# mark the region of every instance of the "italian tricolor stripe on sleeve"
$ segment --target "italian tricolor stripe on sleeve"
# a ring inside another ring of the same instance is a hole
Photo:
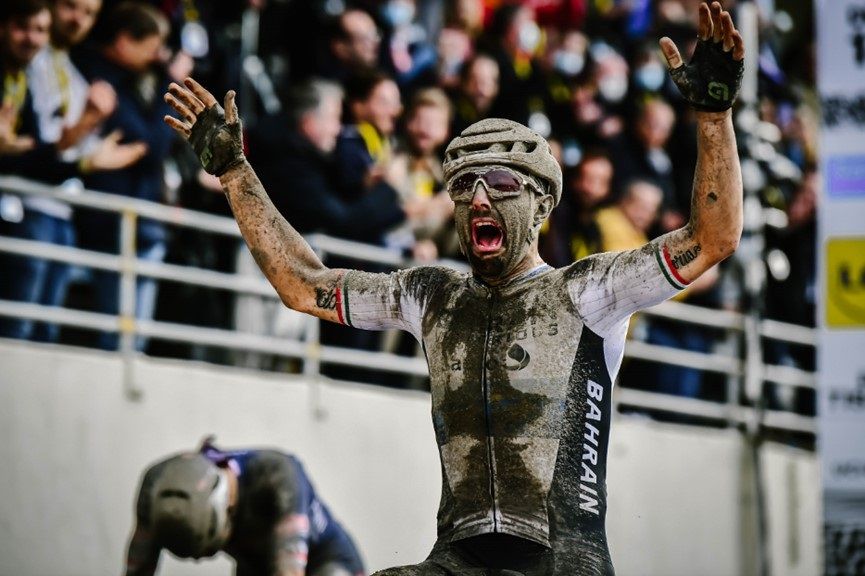
[[[670,284],[677,289],[681,290],[687,287],[689,283],[679,273],[673,264],[666,245],[659,246],[658,244],[654,244],[654,250],[657,261],[665,277]]]
[[[349,315],[349,307],[346,286],[346,279],[347,273],[341,279],[341,283],[337,285],[336,292],[336,306],[338,321],[342,324],[351,326],[351,323]]]

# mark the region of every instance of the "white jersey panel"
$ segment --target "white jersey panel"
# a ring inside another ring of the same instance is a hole
[[[569,295],[586,326],[605,339],[622,330],[621,326],[634,312],[661,303],[678,293],[685,285],[673,276],[669,260],[661,247],[655,241],[639,249],[620,252],[609,252],[590,256],[571,265],[585,267],[584,272],[572,276],[568,284]]]

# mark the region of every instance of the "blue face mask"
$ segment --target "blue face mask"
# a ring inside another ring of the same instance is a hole
[[[411,23],[415,14],[415,7],[413,3],[402,0],[391,0],[382,7],[382,17],[394,28],[400,27]]]
[[[652,92],[658,91],[662,87],[664,83],[666,72],[665,68],[660,63],[650,63],[642,66],[637,69],[634,74],[634,82],[641,89]]]
[[[578,52],[572,51],[560,50],[555,53],[553,65],[556,70],[565,76],[572,77],[577,75],[583,70],[585,63],[585,58],[583,54]]]
[[[518,32],[518,40],[520,48],[527,54],[533,54],[540,43],[541,39],[541,31],[536,23],[530,21],[522,24]]]
[[[612,74],[605,77],[599,81],[598,88],[599,94],[605,102],[612,104],[616,104],[622,101],[626,95],[628,90],[628,79],[626,74]]]

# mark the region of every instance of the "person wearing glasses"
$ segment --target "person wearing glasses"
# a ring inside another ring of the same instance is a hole
[[[326,268],[292,226],[279,216],[243,154],[233,91],[225,96],[225,113],[211,94],[191,79],[171,86],[166,98],[180,116],[165,120],[191,143],[206,169],[218,175],[251,252],[287,306],[335,322],[366,329],[400,328],[411,333],[424,347],[431,377],[432,416],[443,472],[437,541],[427,559],[418,565],[385,569],[379,575],[481,575],[492,569],[511,576],[610,575],[614,573],[605,533],[607,500],[605,482],[613,381],[621,363],[629,315],[673,296],[737,248],[742,226],[742,183],[730,110],[740,86],[745,46],[728,13],[717,3],[701,6],[697,49],[687,66],[670,39],[660,41],[672,75],[684,97],[697,109],[699,154],[694,183],[691,218],[686,225],[633,250],[593,255],[556,270],[542,262],[537,247],[539,229],[561,197],[562,175],[546,141],[530,129],[509,120],[486,119],[469,126],[447,146],[444,168],[445,185],[455,204],[455,220],[461,247],[472,268],[467,274],[432,265],[381,274]]]
[[[236,576],[362,576],[364,572],[362,561],[351,538],[318,497],[300,461],[292,455],[273,450],[251,450],[223,451],[214,447],[208,437],[198,451],[177,454],[151,465],[143,474],[137,498],[135,527],[129,542],[125,571],[126,576],[151,576],[156,573],[161,550],[166,549],[179,558],[206,558],[222,551],[236,560]]]

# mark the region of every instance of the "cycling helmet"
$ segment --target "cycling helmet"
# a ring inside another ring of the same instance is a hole
[[[473,166],[506,165],[534,176],[547,185],[548,192],[553,196],[556,205],[560,201],[562,189],[562,173],[561,168],[553,156],[548,142],[536,132],[519,123],[505,119],[491,118],[474,123],[451,141],[446,150],[443,166],[446,183],[462,169]]]
[[[183,454],[166,461],[159,477],[154,483],[151,499],[151,526],[155,536],[161,545],[180,558],[198,558],[212,555],[219,551],[227,538],[229,519],[228,515],[229,493],[228,479],[215,465],[201,454]]]

